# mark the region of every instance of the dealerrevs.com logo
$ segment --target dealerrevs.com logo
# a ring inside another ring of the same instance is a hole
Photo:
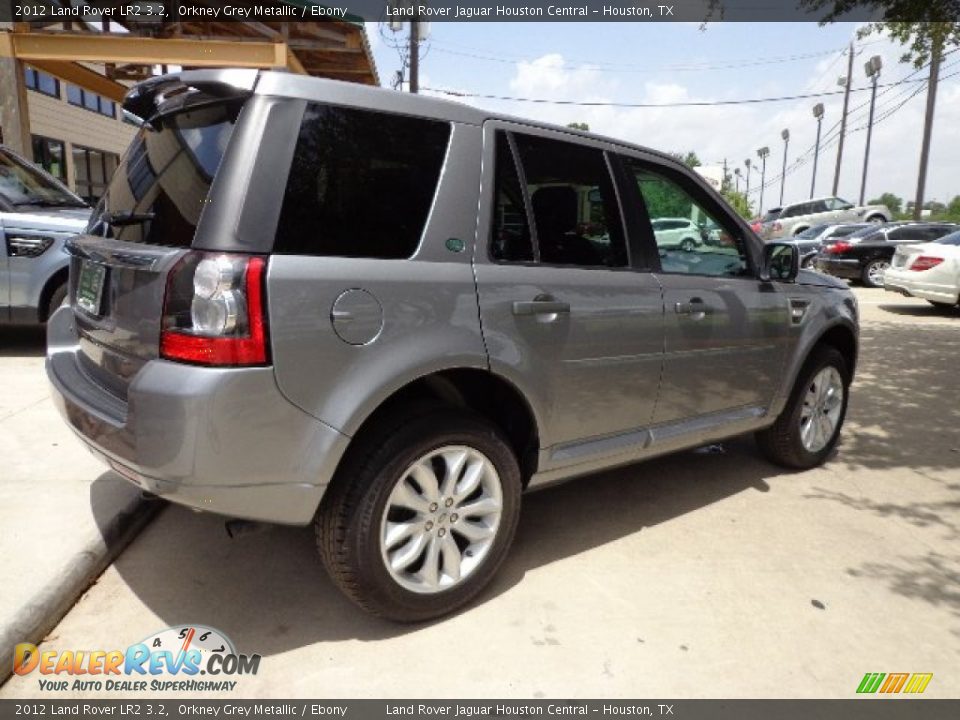
[[[165,629],[123,650],[39,650],[35,645],[24,643],[15,646],[13,672],[26,677],[36,672],[40,689],[46,691],[98,691],[131,692],[142,691],[221,692],[234,690],[239,682],[233,678],[257,673],[262,656],[237,654],[232,642],[221,631],[202,625],[185,625]]]

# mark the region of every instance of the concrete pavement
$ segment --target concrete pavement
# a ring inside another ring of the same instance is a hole
[[[51,403],[43,367],[44,339],[42,328],[0,328],[0,526],[0,662],[0,680],[10,672],[14,644],[43,638],[70,608],[145,520],[149,509],[142,504],[137,491],[94,459],[66,426]]]
[[[243,677],[230,697],[852,697],[865,672],[933,672],[925,697],[960,696],[960,500],[960,415],[956,362],[960,354],[960,314],[877,291],[858,289],[863,317],[863,353],[841,448],[825,467],[802,473],[788,473],[761,460],[750,437],[727,443],[721,454],[687,453],[580,480],[526,497],[516,545],[494,584],[468,610],[428,625],[399,626],[366,617],[339,594],[320,568],[310,529],[278,528],[232,541],[223,533],[222,519],[169,507],[115,561],[52,633],[42,649],[122,649],[167,626],[200,622],[221,629],[242,653],[263,655],[258,675]],[[11,679],[0,691],[0,698],[57,697],[40,691],[35,676]],[[70,698],[107,696],[104,692],[70,692]],[[86,470],[87,483],[102,470]]]

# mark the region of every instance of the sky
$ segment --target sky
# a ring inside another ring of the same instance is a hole
[[[925,79],[928,72],[900,62],[901,46],[880,35],[856,40],[857,25],[844,22],[823,27],[810,23],[712,23],[704,29],[697,23],[470,23],[444,22],[431,24],[421,63],[420,85],[426,95],[448,90],[488,95],[596,102],[647,103],[692,102],[787,96],[839,90],[838,77],[846,74],[847,58],[843,52],[853,38],[856,43],[852,88],[870,87],[863,65],[873,54],[882,57],[866,188],[866,201],[889,191],[909,201],[915,197],[926,97],[925,82],[907,83],[887,89],[882,84],[905,79]],[[759,147],[769,146],[763,208],[779,205],[784,146],[780,131],[790,129],[783,202],[794,202],[809,198],[817,124],[811,109],[819,101],[825,105],[815,196],[831,195],[843,96],[839,95],[746,105],[660,108],[577,107],[475,98],[457,99],[489,110],[559,124],[587,122],[591,131],[665,151],[696,152],[705,165],[726,162],[746,175],[745,158],[756,164],[751,174],[751,201],[759,202]],[[960,192],[960,53],[943,58],[925,199],[945,202]],[[852,92],[838,195],[856,203],[860,193],[870,92]],[[382,84],[388,86],[402,63],[394,43],[406,34],[393,35],[384,25],[366,24]]]

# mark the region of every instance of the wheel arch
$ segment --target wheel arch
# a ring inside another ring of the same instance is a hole
[[[45,322],[49,319],[48,306],[51,299],[57,288],[69,281],[69,266],[63,266],[51,275],[44,284],[39,297],[37,312],[39,322]]]
[[[359,423],[358,428],[351,438],[351,446],[400,416],[425,410],[431,407],[462,408],[468,409],[488,419],[503,432],[517,456],[525,486],[537,468],[541,424],[528,400],[515,384],[500,375],[483,369],[464,367],[457,367],[435,371],[419,377],[396,389],[379,402]]]

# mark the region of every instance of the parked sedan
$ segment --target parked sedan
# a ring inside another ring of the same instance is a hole
[[[873,231],[866,229],[853,234],[848,238],[825,244],[816,261],[817,270],[840,277],[860,281],[866,286],[876,288],[883,286],[883,277],[898,247],[934,241],[957,230],[958,226],[952,223],[893,223],[883,226],[879,226]]]
[[[796,245],[801,259],[802,267],[810,267],[814,265],[816,255],[822,248],[824,243],[831,241],[835,242],[841,238],[847,237],[859,230],[866,228],[874,228],[874,224],[822,224],[813,226],[790,238],[782,238],[780,242],[787,242]]]
[[[899,293],[906,296],[922,298],[939,307],[950,307],[960,303],[960,230],[945,236],[934,242],[899,247],[894,254],[891,266],[884,274],[883,285],[886,290]]]

